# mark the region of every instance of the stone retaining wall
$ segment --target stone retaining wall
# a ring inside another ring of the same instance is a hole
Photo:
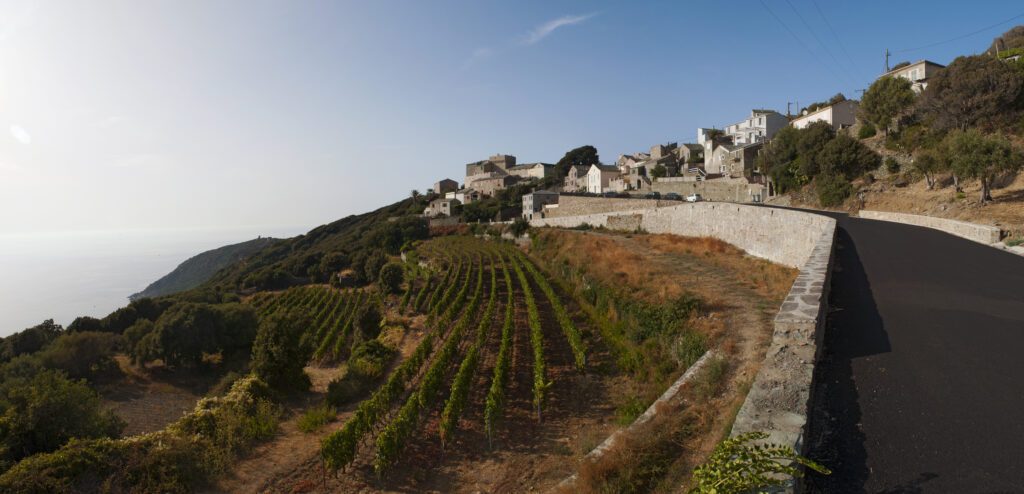
[[[791,446],[799,453],[804,453],[804,442],[813,387],[814,366],[820,354],[828,308],[828,298],[836,224],[834,219],[808,212],[732,204],[695,203],[669,207],[536,220],[530,223],[535,226],[575,227],[584,223],[608,227],[628,221],[631,226],[639,216],[640,227],[651,233],[668,233],[686,236],[709,236],[728,242],[756,256],[799,269],[799,274],[775,317],[773,335],[765,358],[734,423],[732,435],[756,431],[769,433],[768,442]],[[785,492],[799,491],[799,485],[790,478]]]
[[[957,236],[988,245],[999,242],[1001,237],[1001,230],[997,227],[984,225],[949,219],[935,217],[892,212],[861,210],[857,215],[862,218],[895,222],[935,229]]]

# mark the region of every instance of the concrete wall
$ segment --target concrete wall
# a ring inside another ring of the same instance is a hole
[[[651,200],[645,199],[610,198],[566,195],[564,194],[559,197],[559,205],[557,209],[552,209],[549,217],[560,217],[640,209],[680,205],[679,201]]]
[[[672,192],[679,194],[684,197],[694,193],[699,194],[707,200],[726,202],[752,202],[752,194],[759,194],[762,200],[767,199],[767,187],[760,184],[748,184],[745,179],[731,180],[687,181],[665,181],[659,178],[651,186],[651,190],[664,194]]]
[[[672,206],[537,220],[530,222],[534,226],[571,227],[585,224],[632,230],[638,226],[652,233],[669,233],[687,236],[707,236],[720,239],[738,247],[753,255],[799,269],[799,274],[775,317],[773,336],[764,360],[734,423],[732,436],[754,431],[769,433],[768,442],[791,446],[798,452],[804,453],[809,411],[812,401],[814,368],[820,354],[828,308],[828,298],[836,224],[834,219],[807,212],[733,204],[694,203]],[[789,479],[784,492],[800,491],[800,487],[796,479]]]
[[[949,219],[901,213],[878,211],[861,210],[858,214],[861,218],[895,222],[935,229],[980,243],[991,244],[999,242],[1001,237],[1001,230],[997,227],[977,224]]]

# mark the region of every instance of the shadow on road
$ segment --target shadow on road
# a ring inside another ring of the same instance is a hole
[[[807,456],[832,470],[832,475],[826,476],[810,473],[806,480],[807,492],[862,492],[869,474],[863,433],[860,429],[861,411],[857,389],[853,378],[852,359],[890,352],[890,343],[872,294],[870,285],[855,244],[847,231],[841,226],[837,229],[836,266],[833,275],[830,303],[831,310],[824,335],[824,350],[815,372],[815,393],[807,440],[808,450]]]

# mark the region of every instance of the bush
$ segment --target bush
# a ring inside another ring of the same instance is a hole
[[[397,293],[401,290],[401,286],[404,280],[404,271],[400,263],[390,262],[380,269],[379,276],[379,281],[382,293]]]
[[[359,343],[353,350],[349,358],[346,372],[341,378],[333,380],[329,383],[326,398],[328,404],[335,406],[342,406],[352,402],[359,398],[371,388],[383,375],[388,364],[397,352],[375,339]]]
[[[900,165],[894,158],[890,157],[886,157],[884,161],[885,167],[889,174],[894,174],[899,173],[900,169]]]
[[[120,346],[122,339],[119,335],[101,332],[78,332],[65,334],[58,338],[41,352],[40,357],[43,364],[47,367],[64,371],[72,378],[93,378],[100,375],[110,373],[118,368],[112,357],[116,349]]]
[[[864,122],[859,129],[857,135],[858,139],[866,139],[875,136],[877,132],[876,127],[872,123],[868,122]]]
[[[756,432],[741,435],[725,440],[717,446],[707,462],[693,470],[693,486],[689,493],[760,492],[766,488],[783,485],[785,476],[800,477],[802,473],[801,465],[824,475],[831,474],[828,469],[810,460],[799,455],[790,447],[771,444],[755,446],[754,442],[763,440],[769,437],[766,433]]]
[[[336,416],[336,410],[328,405],[325,404],[308,409],[300,418],[297,423],[298,429],[303,432],[308,433],[314,432],[326,424],[334,420]]]
[[[252,352],[252,367],[254,374],[275,389],[285,391],[304,391],[309,389],[310,379],[303,370],[312,354],[312,347],[305,334],[310,325],[309,317],[295,309],[284,313],[275,313],[266,317],[261,321]]]
[[[371,340],[377,337],[381,330],[380,326],[383,319],[379,308],[375,302],[371,300],[358,307],[354,315],[354,324],[360,335],[363,341]]]
[[[517,237],[521,236],[529,230],[530,226],[526,220],[522,218],[517,218],[512,224],[510,228],[511,233]]]
[[[37,374],[24,386],[9,388],[2,400],[8,405],[0,418],[0,459],[5,462],[15,462],[27,456],[56,450],[73,438],[116,437],[124,426],[123,422],[111,412],[103,410],[99,396],[83,382],[68,380],[62,372],[47,370]]]
[[[816,180],[816,189],[820,205],[826,207],[833,207],[841,204],[852,194],[852,187],[849,181],[842,175],[820,175]]]

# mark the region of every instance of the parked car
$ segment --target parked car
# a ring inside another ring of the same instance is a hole
[[[666,193],[664,197],[665,200],[671,200],[680,201],[684,199],[679,195],[680,194],[675,193]]]
[[[602,193],[604,194],[601,195],[606,198],[614,198],[618,197],[618,193],[610,191]]]
[[[699,202],[703,200],[700,194],[691,194],[686,197],[686,201],[692,203]]]
[[[658,192],[650,192],[646,194],[645,194],[644,198],[647,199],[660,199],[662,195]]]

